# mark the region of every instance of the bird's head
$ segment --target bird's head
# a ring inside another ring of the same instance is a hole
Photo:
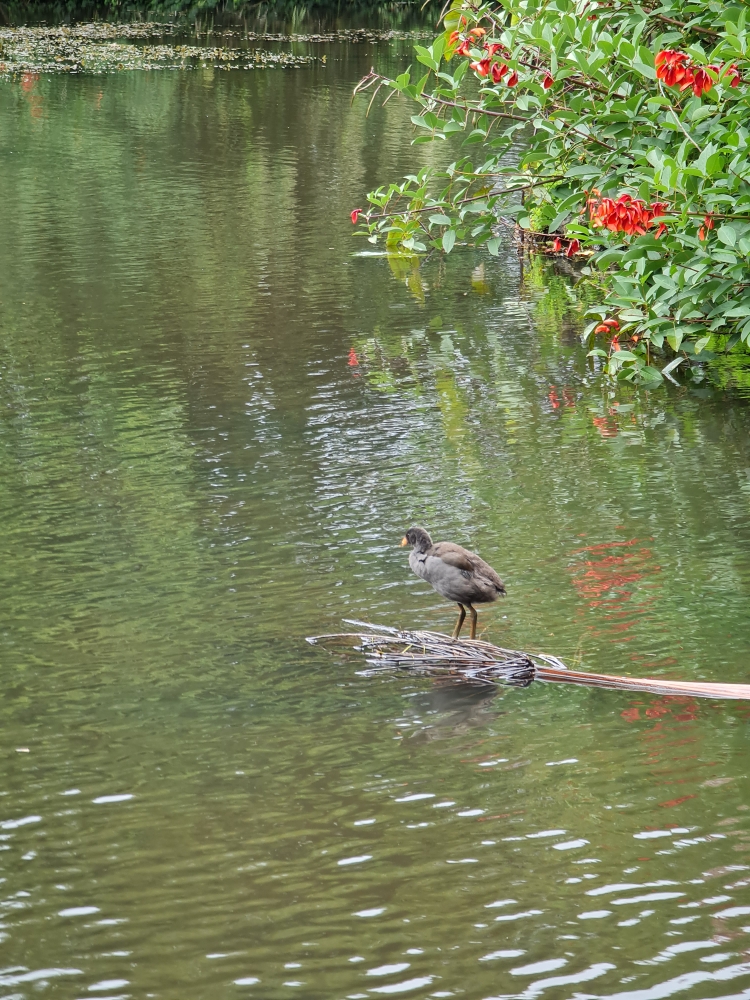
[[[426,530],[418,526],[410,528],[402,539],[401,546],[411,545],[415,549],[420,552],[426,552],[432,545],[432,539]]]

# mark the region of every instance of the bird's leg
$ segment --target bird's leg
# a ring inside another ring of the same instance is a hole
[[[464,621],[466,616],[466,610],[463,605],[459,603],[460,612],[452,637],[454,640],[458,638]]]
[[[477,610],[471,605],[468,605],[469,609],[471,613],[471,632],[470,637],[472,640],[476,638],[477,614]]]

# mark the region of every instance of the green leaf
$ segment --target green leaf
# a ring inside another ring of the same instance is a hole
[[[651,384],[655,385],[661,383],[663,380],[661,373],[658,369],[649,365],[642,368],[639,373],[640,380],[646,385]]]
[[[723,224],[717,229],[717,237],[724,243],[729,246],[735,246],[737,239],[737,235],[735,229],[731,225]]]
[[[443,249],[447,255],[449,254],[453,248],[456,238],[456,232],[452,229],[448,229],[443,233],[442,242]]]
[[[611,249],[598,254],[595,258],[595,262],[600,269],[604,270],[611,265],[619,262],[622,258],[624,254],[624,251],[617,249]]]
[[[683,336],[682,332],[678,331],[674,331],[674,332],[666,336],[667,341],[674,351],[678,351],[682,342]]]
[[[452,221],[449,217],[443,214],[434,214],[429,217],[429,221],[434,224],[441,225],[446,225],[451,226]]]
[[[558,213],[553,220],[548,226],[548,232],[555,232],[564,221],[569,214],[571,210],[583,201],[585,195],[581,192],[577,192],[564,199],[557,205]]]

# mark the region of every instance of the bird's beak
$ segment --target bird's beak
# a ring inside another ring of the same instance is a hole
[[[400,547],[403,547],[409,544],[406,537],[404,536],[401,541],[400,543]]]

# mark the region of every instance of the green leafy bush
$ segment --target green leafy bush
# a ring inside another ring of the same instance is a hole
[[[500,226],[516,223],[527,230],[544,221],[553,248],[572,257],[590,252],[585,272],[602,286],[602,302],[586,334],[607,334],[608,349],[594,348],[615,376],[658,382],[681,364],[690,367],[720,344],[726,348],[750,341],[750,87],[744,78],[748,70],[747,5],[669,0],[657,5],[565,0],[455,0],[444,19],[445,31],[428,47],[416,46],[416,59],[427,71],[418,78],[410,71],[393,80],[372,73],[358,86],[360,91],[388,88],[418,103],[415,143],[436,142],[459,133],[467,154],[444,169],[430,169],[370,193],[361,231],[374,243],[382,237],[412,253],[437,248],[449,253],[456,243],[483,245],[497,254]],[[664,366],[663,351],[668,348],[676,355]]]

